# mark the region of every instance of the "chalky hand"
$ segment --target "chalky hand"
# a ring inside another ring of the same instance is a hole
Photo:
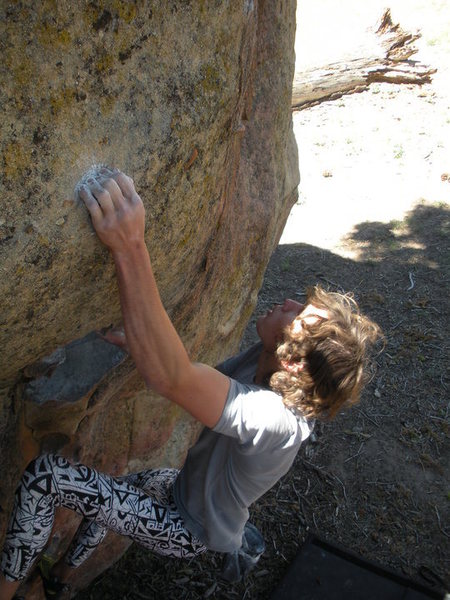
[[[79,196],[86,206],[90,214],[94,228],[100,240],[109,248],[112,253],[126,253],[134,249],[144,242],[145,220],[145,211],[141,198],[137,193],[132,179],[120,171],[113,171],[107,168],[102,168],[96,177],[91,177],[79,186],[78,191]]]

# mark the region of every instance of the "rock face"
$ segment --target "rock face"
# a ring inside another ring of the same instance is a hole
[[[164,304],[193,358],[213,364],[235,351],[252,310],[268,259],[276,244],[296,195],[298,180],[297,153],[292,131],[290,104],[294,62],[295,0],[186,1],[102,0],[81,3],[27,0],[1,4],[2,50],[0,101],[2,108],[2,211],[0,217],[1,299],[0,470],[0,521],[2,537],[15,486],[26,463],[41,451],[55,451],[115,474],[156,466],[181,466],[186,450],[198,434],[198,425],[181,410],[147,392],[130,359],[95,333],[121,319],[113,262],[94,234],[85,208],[74,200],[73,188],[81,176],[94,162],[117,166],[132,176],[146,207],[148,244]],[[110,535],[87,569],[80,570],[77,586],[85,584],[120,555],[129,542]],[[49,553],[57,556],[77,522],[68,512],[59,519]]]

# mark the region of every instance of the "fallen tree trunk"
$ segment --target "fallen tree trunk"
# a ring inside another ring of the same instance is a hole
[[[417,50],[413,43],[422,36],[419,32],[414,34],[402,30],[399,24],[394,25],[388,8],[384,13],[378,26],[368,37],[366,45],[358,50],[354,59],[334,63],[321,67],[295,73],[293,84],[292,105],[293,110],[300,110],[327,100],[333,100],[347,94],[364,91],[374,82],[381,82],[422,84],[431,81],[431,77],[437,70],[409,59]]]

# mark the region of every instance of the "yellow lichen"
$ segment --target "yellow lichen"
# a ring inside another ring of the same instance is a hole
[[[61,30],[63,31],[59,31],[57,37],[59,45],[63,46],[67,46],[71,43],[72,39],[70,33],[66,30]]]
[[[50,246],[50,242],[48,238],[44,236],[40,235],[38,239],[39,244],[45,247],[49,247]]]
[[[217,91],[220,86],[220,75],[219,70],[215,67],[211,65],[205,65],[201,70],[201,75],[202,77],[198,85],[201,87],[204,92],[208,93],[212,92]]]
[[[114,57],[110,54],[104,54],[97,60],[96,64],[96,68],[99,73],[102,73],[108,70],[113,66],[114,62]]]
[[[103,0],[99,0],[96,4],[90,3],[84,8],[83,17],[84,22],[88,25],[91,26],[101,18],[105,10],[111,13],[111,16],[116,16],[123,22],[130,23],[135,19],[137,12],[137,8],[135,4],[124,0],[117,0],[108,4]]]
[[[119,18],[129,24],[133,20],[134,20],[136,16],[137,10],[136,6],[130,2],[122,1],[116,2],[116,8]]]
[[[27,86],[30,82],[32,78],[34,69],[31,61],[22,53],[18,52],[17,55],[19,57],[18,62],[14,62],[10,67],[14,77],[15,82],[18,87],[23,87]]]
[[[57,13],[58,9],[58,0],[41,0],[37,7],[39,11],[39,15],[41,19],[45,17],[46,15],[53,14]]]
[[[29,166],[30,158],[30,152],[23,145],[18,142],[12,142],[7,144],[3,154],[4,160],[4,174],[7,179],[14,179],[20,177],[25,169],[25,168]]]
[[[36,28],[37,39],[41,45],[47,48],[52,48],[56,47],[59,48],[68,46],[71,42],[72,39],[69,31],[64,29],[60,30],[55,25],[45,22]]]
[[[95,4],[93,3],[87,3],[83,9],[83,13],[82,17],[86,25],[90,27],[98,20],[104,9],[104,1],[100,1]]]
[[[113,96],[107,95],[109,96],[102,96],[99,100],[101,111],[104,116],[111,113],[115,105],[116,101],[116,100]]]
[[[181,240],[180,239],[177,245],[179,249],[181,249],[185,247],[191,239],[192,237],[192,232],[189,231]]]
[[[70,107],[74,100],[77,89],[69,87],[54,91],[50,95],[49,101],[51,107],[52,115],[58,115],[63,111]]]

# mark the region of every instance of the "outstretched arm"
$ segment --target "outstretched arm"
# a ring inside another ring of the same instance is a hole
[[[138,370],[150,388],[183,407],[206,426],[213,427],[221,416],[229,388],[229,378],[209,366],[191,362],[183,344],[164,309],[154,277],[149,254],[144,240],[145,213],[142,201],[136,191],[132,180],[123,173],[117,172],[100,182],[91,179],[79,192],[91,216],[93,225],[99,238],[109,249],[115,262],[122,312],[127,344]]]

